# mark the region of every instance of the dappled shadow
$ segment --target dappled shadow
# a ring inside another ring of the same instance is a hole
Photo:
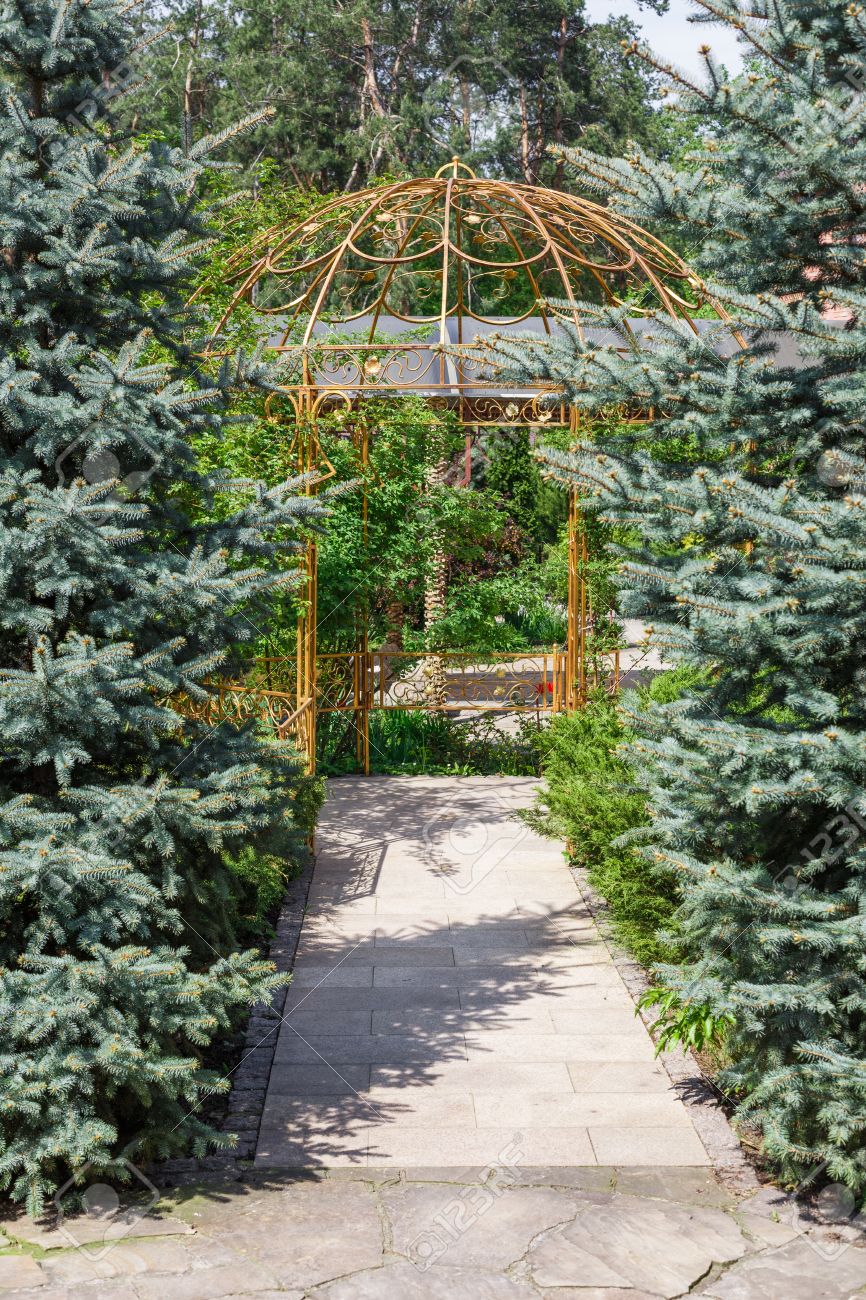
[[[549,1010],[582,987],[596,992],[589,1002],[603,1003],[605,984],[623,990],[557,851],[512,815],[531,801],[534,780],[522,778],[371,778],[332,780],[319,834],[320,854],[276,1051],[256,1160],[281,1166],[357,1165],[398,1158],[410,1129],[415,1163],[442,1153],[441,1130],[465,1131],[467,1142],[477,1132],[471,1092],[480,1077],[487,1091],[515,1095],[548,1079],[551,1094],[572,1090],[565,1062],[542,1064],[489,1056],[490,1030],[507,1028],[510,1034],[553,1033]],[[538,883],[515,893],[511,871]],[[447,1158],[458,1165],[464,1153],[454,1149]]]
[[[488,1049],[472,1040],[477,1033],[499,1028],[514,1032],[536,1033],[549,1007],[580,986],[597,987],[599,971],[592,963],[595,933],[568,933],[575,911],[562,909],[543,913],[487,915],[473,921],[431,924],[405,935],[382,918],[385,933],[371,938],[367,927],[358,925],[337,938],[312,925],[307,937],[315,942],[315,968],[310,976],[308,956],[301,956],[281,1027],[258,1149],[258,1158],[325,1166],[336,1157],[342,1163],[375,1161],[376,1139],[366,1131],[413,1116],[421,1128],[474,1126],[468,1081],[448,1077],[451,1062],[479,1067]],[[533,1067],[517,1061],[496,1062],[498,1088],[520,1091]],[[567,1077],[565,1065],[551,1072]]]

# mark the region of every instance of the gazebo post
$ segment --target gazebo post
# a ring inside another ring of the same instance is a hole
[[[580,513],[576,488],[570,488],[569,494],[568,537],[568,595],[566,661],[566,706],[569,711],[579,707],[582,701],[583,667],[584,648],[583,641],[583,628],[581,615],[583,600],[583,579],[581,559]]]
[[[314,538],[308,538],[304,560],[303,611],[298,618],[297,635],[296,692],[296,709],[307,706],[310,718],[303,733],[306,743],[306,754],[310,773],[316,772],[317,705],[316,658],[317,590],[317,546]],[[306,384],[300,395],[297,443],[298,474],[311,475],[318,470],[319,460],[316,397],[315,388]],[[305,485],[305,495],[314,496],[317,492],[317,482],[311,478]],[[306,357],[304,378],[308,378]]]
[[[569,489],[568,532],[568,596],[565,677],[565,705],[569,711],[585,705],[587,692],[586,663],[586,629],[587,597],[586,568],[588,552],[577,488],[573,487]],[[572,406],[569,410],[569,427],[573,441],[578,435],[580,416],[578,409]]]

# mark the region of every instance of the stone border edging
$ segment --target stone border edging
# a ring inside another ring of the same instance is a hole
[[[254,1159],[269,1080],[288,991],[287,987],[275,994],[274,1003],[253,1008],[246,1029],[241,1060],[233,1073],[232,1087],[226,1113],[220,1128],[237,1134],[238,1144],[229,1155],[238,1160]],[[280,972],[291,971],[294,964],[315,864],[315,854],[311,852],[309,860],[300,875],[288,884],[276,926],[276,934],[269,950],[269,957]]]
[[[231,1072],[232,1085],[225,1114],[220,1124],[221,1130],[237,1134],[237,1146],[199,1159],[189,1157],[164,1161],[149,1172],[158,1183],[171,1185],[199,1179],[204,1172],[240,1177],[243,1171],[237,1168],[239,1162],[249,1162],[254,1159],[269,1080],[289,986],[276,993],[271,1004],[253,1006],[245,1029],[240,1061]],[[316,861],[315,853],[311,853],[308,861],[299,875],[288,882],[268,955],[280,972],[290,972],[293,968]]]

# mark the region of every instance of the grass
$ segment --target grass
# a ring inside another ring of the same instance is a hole
[[[518,715],[514,733],[504,733],[490,715],[480,713],[467,721],[449,714],[418,710],[384,710],[370,715],[371,771],[376,774],[403,775],[539,775],[542,734],[547,724],[539,724],[534,714]],[[324,733],[318,768],[325,775],[337,775],[357,771],[353,734],[331,727]]]

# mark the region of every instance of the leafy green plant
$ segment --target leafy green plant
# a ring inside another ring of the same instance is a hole
[[[488,652],[518,652],[564,644],[567,636],[566,607],[554,604],[544,590],[538,564],[530,559],[517,568],[480,579],[469,575],[455,582],[448,593],[445,612],[435,625],[433,638],[419,635],[414,638],[419,646],[435,641],[434,649]]]
[[[538,806],[527,816],[538,829],[566,839],[572,861],[588,869],[590,884],[605,898],[616,937],[645,965],[673,956],[669,945],[659,941],[658,930],[671,926],[678,899],[675,884],[669,875],[654,870],[621,839],[648,822],[644,796],[634,788],[629,770],[618,749],[629,736],[613,703],[601,691],[592,696],[583,710],[557,716],[542,737],[542,769],[546,784]]]
[[[656,1055],[675,1046],[688,1050],[717,1053],[723,1048],[726,1037],[736,1021],[730,1013],[716,1011],[710,1004],[682,997],[678,990],[655,986],[645,991],[638,1000],[638,1008],[658,1010],[658,1017],[650,1027],[656,1043]]]
[[[527,816],[538,829],[566,839],[573,862],[586,868],[593,888],[605,899],[616,938],[645,966],[679,960],[676,915],[680,891],[672,874],[648,862],[638,851],[636,839],[649,822],[644,795],[635,785],[625,752],[632,735],[615,703],[602,691],[597,691],[581,711],[557,716],[540,737],[542,771],[546,784],[537,806]],[[670,702],[676,699],[702,675],[686,666],[659,674],[650,684],[636,692],[636,701]]]
[[[234,855],[225,855],[224,863],[237,883],[232,910],[233,927],[242,942],[259,944],[273,936],[273,928],[288,882],[296,878],[308,860],[308,855],[290,851],[275,835],[270,845],[246,844]],[[308,839],[312,836],[325,794],[324,778],[319,774],[297,775],[292,804],[292,827],[306,835]]]

